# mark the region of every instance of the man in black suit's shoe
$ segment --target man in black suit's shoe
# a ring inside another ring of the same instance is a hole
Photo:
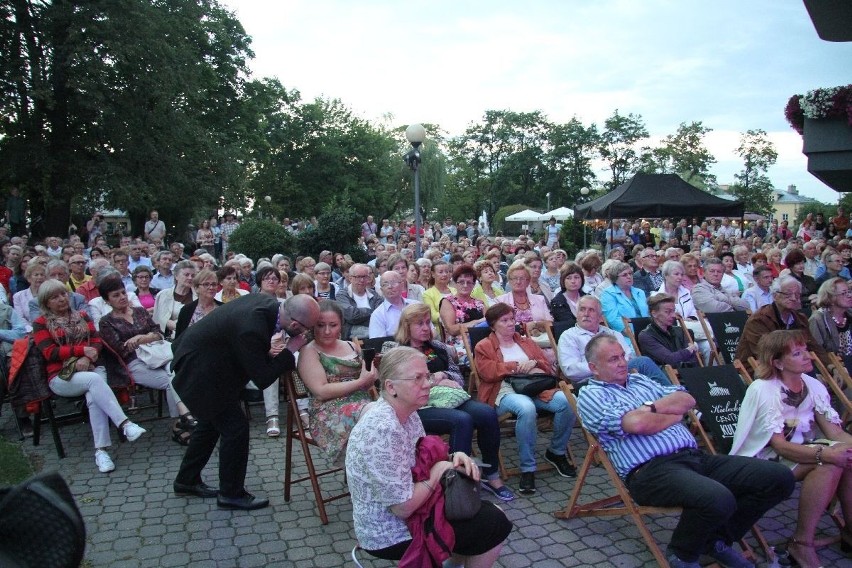
[[[247,491],[243,491],[242,497],[227,497],[220,494],[217,499],[217,504],[220,509],[245,510],[252,510],[264,508],[269,505],[269,499],[259,499]]]
[[[200,482],[193,484],[186,484],[175,482],[173,485],[175,495],[179,497],[188,496],[193,496],[205,498],[217,497],[219,492],[217,488],[212,487],[202,482]]]

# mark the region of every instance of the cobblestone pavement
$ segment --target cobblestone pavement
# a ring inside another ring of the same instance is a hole
[[[84,566],[120,568],[176,567],[330,567],[354,566],[348,554],[356,542],[351,520],[351,504],[347,498],[328,504],[329,525],[320,524],[309,482],[296,485],[290,503],[283,501],[285,438],[267,438],[261,407],[253,407],[251,451],[247,480],[247,489],[272,500],[269,508],[252,512],[218,511],[215,500],[174,497],[171,486],[185,449],[170,441],[168,418],[142,422],[148,433],[134,443],[115,444],[110,452],[117,469],[110,474],[100,474],[94,465],[90,426],[86,424],[67,425],[60,430],[68,457],[58,460],[49,430],[45,424],[41,445],[35,448],[28,439],[23,446],[45,470],[59,470],[71,487],[87,524],[88,542]],[[537,474],[537,494],[501,505],[515,526],[497,565],[504,567],[528,567],[586,566],[627,568],[656,565],[631,521],[617,517],[587,519],[557,520],[552,513],[564,507],[575,482],[550,471]],[[793,531],[797,501],[797,496],[770,512],[759,524],[770,543],[782,543]],[[609,494],[610,485],[602,467],[592,468],[585,492],[591,499]],[[661,543],[666,543],[676,522],[675,516],[648,516],[649,527]],[[852,566],[835,545],[819,551],[827,566]],[[7,406],[0,418],[0,434],[15,440],[17,434]],[[579,429],[575,430],[571,440],[572,452],[579,462],[587,449]],[[503,454],[510,463],[518,451],[512,438],[503,441]],[[216,485],[218,462],[214,457],[204,474],[207,482]],[[299,473],[307,471],[298,443],[293,455]],[[331,489],[342,486],[342,478],[325,477],[322,485]],[[361,558],[365,566],[386,567],[388,562]],[[820,527],[823,532],[837,534],[827,516]],[[547,435],[539,435],[539,456],[544,452]],[[517,476],[509,481],[510,486],[517,486]]]

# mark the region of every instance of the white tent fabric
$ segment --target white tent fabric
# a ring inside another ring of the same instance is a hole
[[[573,218],[573,209],[566,207],[561,207],[548,212],[541,215],[539,220],[548,221],[552,216],[558,221],[563,221],[569,218]]]
[[[528,209],[506,217],[505,220],[511,222],[523,222],[538,221],[542,219],[542,214]]]

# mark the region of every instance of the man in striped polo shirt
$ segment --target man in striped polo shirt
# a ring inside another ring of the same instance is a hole
[[[699,568],[699,556],[705,553],[727,567],[745,568],[754,566],[729,545],[741,538],[763,514],[792,493],[795,482],[791,471],[783,465],[763,460],[724,455],[710,455],[698,450],[693,436],[682,422],[685,413],[695,405],[695,400],[682,387],[661,385],[642,375],[629,374],[624,350],[618,340],[603,333],[593,338],[586,347],[586,358],[594,376],[579,393],[578,410],[585,428],[597,437],[636,502],[641,505],[684,508],[668,547],[667,556],[672,567]]]

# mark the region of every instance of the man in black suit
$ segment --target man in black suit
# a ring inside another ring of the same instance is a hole
[[[319,306],[311,296],[297,295],[280,307],[276,297],[263,294],[249,294],[219,307],[182,333],[173,344],[175,376],[173,386],[198,420],[174,484],[175,494],[208,497],[218,496],[219,508],[249,510],[263,508],[269,504],[268,499],[257,499],[244,488],[249,450],[249,424],[240,406],[240,396],[250,377],[260,390],[267,387],[285,371],[295,369],[294,354],[307,342],[305,332],[314,326],[319,315]],[[201,481],[201,472],[207,463],[220,437],[219,491]],[[282,330],[281,339],[270,340],[278,330]]]

